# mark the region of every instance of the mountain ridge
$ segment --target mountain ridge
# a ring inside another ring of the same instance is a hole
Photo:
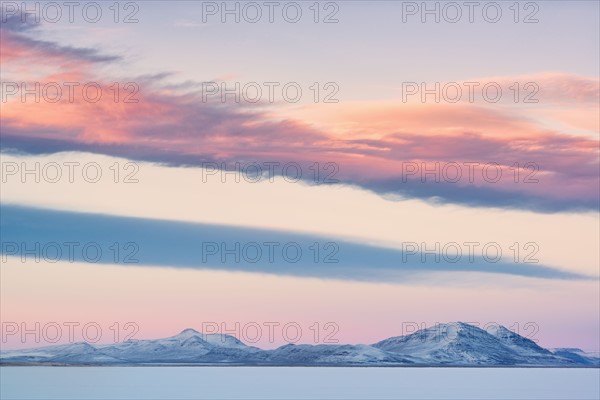
[[[600,358],[575,348],[545,349],[534,342],[500,325],[492,326],[485,330],[463,322],[454,322],[432,326],[407,335],[391,337],[370,345],[364,344],[287,344],[271,350],[265,350],[245,344],[234,336],[225,334],[205,334],[190,328],[182,330],[179,334],[162,339],[130,340],[114,344],[94,345],[84,342],[20,350],[0,351],[0,365],[236,365],[341,366],[491,366],[600,367]]]

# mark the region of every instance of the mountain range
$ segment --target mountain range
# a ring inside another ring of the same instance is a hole
[[[189,328],[174,336],[155,340],[128,340],[120,343],[107,345],[93,345],[85,342],[28,349],[0,351],[0,364],[5,365],[235,365],[336,366],[521,366],[600,367],[599,355],[573,348],[547,349],[541,347],[531,340],[515,333],[500,325],[493,326],[485,330],[462,322],[435,325],[404,336],[392,337],[370,345],[330,344],[305,345],[288,344],[273,350],[265,350],[245,344],[233,336],[224,334],[204,334]]]

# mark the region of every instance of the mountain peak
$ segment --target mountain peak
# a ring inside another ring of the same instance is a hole
[[[177,335],[175,337],[179,338],[184,339],[197,336],[201,336],[202,334],[199,332],[191,328],[187,328],[183,330]]]
[[[439,329],[443,328],[444,329],[453,329],[457,331],[472,329],[477,328],[473,325],[471,325],[467,323],[458,321],[459,322],[440,323],[436,324],[433,328],[437,327]]]
[[[497,337],[502,337],[511,336],[515,334],[515,333],[511,331],[507,328],[501,325],[497,324],[489,326],[485,328],[488,333]]]
[[[485,331],[476,326],[462,322],[451,322],[449,323],[439,323],[431,327],[423,329],[414,333],[418,337],[426,337],[433,338],[438,341],[442,340],[444,341],[471,340],[475,337],[487,336]]]

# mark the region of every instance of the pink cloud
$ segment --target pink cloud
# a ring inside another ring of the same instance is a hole
[[[59,64],[59,68],[36,79],[42,85],[51,82],[95,82],[104,94],[98,102],[86,101],[81,90],[76,90],[72,101],[47,102],[23,102],[17,97],[3,104],[4,144],[18,146],[26,139],[49,139],[71,143],[68,147],[176,163],[195,164],[207,160],[267,160],[304,163],[335,162],[340,166],[338,179],[383,193],[396,193],[414,196],[464,199],[473,193],[457,194],[456,187],[502,192],[507,203],[513,195],[522,204],[529,196],[537,201],[556,200],[564,207],[591,207],[598,203],[598,139],[579,136],[546,127],[534,115],[514,113],[514,108],[492,107],[476,104],[394,104],[340,105],[328,111],[328,125],[336,127],[330,131],[298,118],[272,117],[277,114],[246,105],[203,101],[199,93],[181,91],[163,84],[163,76],[121,79],[105,76],[98,80],[95,65],[115,60],[119,57],[103,56],[93,49],[78,49],[38,40],[30,35],[31,27],[14,27],[3,25],[2,66]],[[434,189],[408,185],[402,180],[404,163],[453,163],[476,162],[500,164],[505,180],[491,184],[480,178]],[[564,93],[566,101],[591,102],[596,94],[598,80],[553,74],[540,74],[537,80],[560,82],[550,94],[558,102]],[[518,185],[511,180],[514,164],[534,163],[540,168],[537,185]],[[121,89],[119,101],[114,101],[114,81],[135,81],[140,90],[132,97],[138,102],[126,104],[124,96],[132,91]],[[588,115],[561,115],[567,123],[588,121]],[[507,83],[514,78],[504,78]]]

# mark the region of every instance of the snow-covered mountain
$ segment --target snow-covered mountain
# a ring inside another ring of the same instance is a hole
[[[105,354],[128,363],[202,363],[247,362],[249,357],[262,350],[246,345],[233,336],[221,334],[203,334],[192,329],[186,329],[179,334],[165,339],[149,340],[129,340],[122,343],[100,347],[99,350]]]
[[[63,345],[51,346],[29,349],[6,351],[0,352],[0,363],[33,364],[33,363],[66,364],[94,364],[117,363],[122,361],[106,354],[99,349],[87,343],[75,343]]]
[[[413,364],[412,362],[401,355],[387,352],[368,345],[328,345],[324,344],[316,345],[299,345],[289,344],[269,352],[268,361],[273,364],[286,365],[294,364],[297,365],[405,365]]]
[[[593,366],[600,367],[600,352],[589,353],[577,348],[555,348],[550,350],[552,353],[558,356],[569,359],[579,364],[588,365]]]
[[[130,340],[117,344],[96,346],[86,343],[79,343],[30,349],[0,352],[0,364],[50,364],[54,365],[125,364],[264,365],[326,365],[401,366],[427,365],[434,366],[517,366],[528,365],[551,366],[598,366],[598,358],[577,349],[562,349],[546,350],[535,343],[501,326],[495,326],[484,330],[469,324],[459,323],[439,324],[409,335],[389,338],[372,345],[286,345],[273,350],[264,350],[246,345],[233,336],[221,334],[206,335],[189,328],[172,337],[153,340]]]
[[[486,330],[464,323],[438,324],[432,327],[420,330],[410,335],[390,338],[377,343],[372,346],[386,351],[404,355],[414,362],[420,364],[482,365],[521,365],[525,364],[546,365],[552,365],[560,361],[549,351],[540,347],[532,341],[517,334],[501,326],[490,327]]]

